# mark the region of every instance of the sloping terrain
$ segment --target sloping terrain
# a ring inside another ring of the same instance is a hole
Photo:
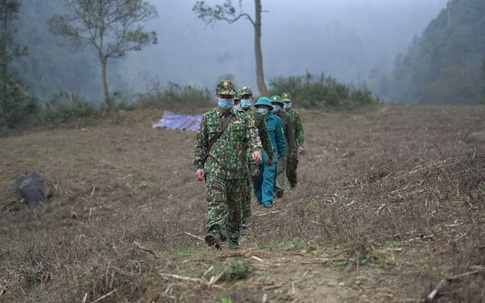
[[[438,107],[426,106],[390,106],[361,113],[326,113],[315,111],[301,111],[306,135],[306,151],[300,158],[298,187],[276,201],[273,209],[254,208],[250,225],[238,251],[208,249],[202,241],[207,208],[203,182],[196,182],[191,161],[194,139],[194,132],[154,129],[150,127],[161,113],[144,111],[122,112],[95,124],[72,124],[68,127],[45,129],[0,139],[0,187],[2,191],[0,219],[0,302],[425,302],[426,296],[430,302],[485,302],[485,107],[475,106]],[[54,195],[41,207],[30,209],[23,203],[7,200],[7,191],[17,178],[30,170],[35,170],[53,189]]]

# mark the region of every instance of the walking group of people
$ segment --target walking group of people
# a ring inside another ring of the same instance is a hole
[[[227,241],[230,249],[240,249],[239,238],[247,227],[247,222],[251,215],[251,186],[253,187],[256,203],[267,208],[273,207],[274,197],[283,198],[286,176],[292,189],[297,185],[297,176],[298,154],[303,153],[304,133],[299,114],[292,109],[293,101],[289,93],[284,93],[280,96],[261,97],[254,103],[253,91],[247,85],[237,90],[233,82],[226,80],[217,82],[216,89],[217,107],[203,115],[195,140],[193,163],[196,169],[196,180],[206,181],[206,198],[209,204],[209,210],[205,241],[207,245],[221,249],[221,243]]]

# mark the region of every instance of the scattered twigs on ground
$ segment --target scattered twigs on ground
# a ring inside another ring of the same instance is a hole
[[[117,291],[117,289],[115,289],[110,292],[102,296],[94,301],[93,301],[90,303],[95,303],[100,301],[111,295]]]
[[[458,280],[465,277],[478,274],[479,273],[483,271],[479,270],[473,270],[475,271],[468,272],[458,275],[443,278],[428,296],[427,298],[428,302],[433,302],[440,290],[446,285],[446,282],[451,282],[455,280]]]
[[[213,276],[210,281],[209,281],[203,279],[180,276],[173,274],[168,274],[160,273],[160,274],[163,279],[170,280],[175,280],[193,283],[198,284],[205,287],[209,289],[212,288],[221,288],[221,286],[214,284],[221,278],[224,273],[224,271],[223,271],[216,277]]]
[[[138,242],[134,241],[133,244],[138,248],[151,254],[156,257],[158,257],[157,255],[154,251],[144,247],[139,244]]]
[[[204,242],[205,240],[203,238],[196,235],[194,235],[188,232],[184,232],[184,234],[186,234],[199,240]]]

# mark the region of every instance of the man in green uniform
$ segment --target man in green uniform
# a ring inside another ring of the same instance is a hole
[[[283,131],[285,136],[287,149],[286,154],[291,157],[296,151],[296,146],[293,127],[292,128],[291,118],[288,114],[284,112],[283,108],[284,104],[281,97],[278,95],[274,95],[270,98],[273,109],[272,113],[280,118],[283,124]],[[284,187],[286,171],[286,161],[279,161],[276,168],[276,173],[274,189],[277,197],[280,198],[284,195]]]
[[[304,131],[302,125],[301,118],[299,113],[293,109],[293,101],[290,93],[283,93],[281,97],[284,104],[284,111],[290,115],[295,136],[295,141],[297,148],[297,152],[292,155],[288,157],[286,167],[286,175],[292,189],[297,185],[297,168],[299,160],[298,159],[298,154],[301,154],[304,150]]]
[[[254,101],[253,92],[250,87],[242,86],[238,91],[241,107],[252,119],[257,130],[264,150],[268,154],[267,166],[272,166],[274,163],[274,156],[264,116],[251,106],[253,99]],[[242,228],[247,229],[247,223],[251,215],[251,185],[259,174],[259,166],[252,162],[250,162],[250,168],[252,180],[248,180],[248,189],[244,204],[243,205],[243,211]]]
[[[255,163],[261,163],[262,159],[261,151],[262,145],[255,129],[247,114],[233,108],[236,91],[235,85],[230,81],[226,80],[218,82],[216,89],[216,96],[218,100],[218,107],[204,114],[197,133],[194,147],[193,164],[196,169],[196,179],[200,181],[206,180],[206,187],[207,191],[206,198],[209,204],[207,228],[205,239],[206,244],[220,249],[220,243],[225,237],[229,238],[229,248],[234,249],[240,248],[238,241],[241,226],[242,204],[246,195],[247,179],[249,178],[248,159],[247,155],[250,154]]]

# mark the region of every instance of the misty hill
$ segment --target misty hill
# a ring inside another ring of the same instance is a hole
[[[485,99],[485,0],[452,0],[448,5],[429,25],[420,38],[416,38],[406,55],[401,55],[396,58],[394,72],[390,75],[380,75],[374,74],[374,79],[380,77],[380,84],[376,87],[377,91],[384,99],[400,103],[452,104],[465,103],[476,103]]]
[[[445,5],[446,0],[417,0],[393,1],[391,6],[388,0],[328,0],[286,0],[283,5],[278,1],[264,1],[262,48],[264,59],[265,76],[267,80],[280,76],[302,75],[308,72],[318,74],[322,72],[342,82],[358,84],[365,81],[370,70],[390,70],[393,58],[400,52],[405,51],[412,41],[413,36],[420,35],[426,26]],[[135,93],[145,92],[157,85],[165,86],[169,81],[183,85],[189,84],[210,87],[221,77],[231,76],[238,83],[256,87],[253,38],[252,28],[249,22],[242,20],[233,24],[219,23],[212,28],[205,26],[192,10],[195,1],[156,0],[151,2],[157,7],[159,18],[146,23],[146,29],[158,32],[159,45],[148,47],[139,52],[128,53],[124,58],[110,61],[108,65],[108,81],[112,92],[120,92],[123,98],[131,98]],[[29,47],[29,55],[14,65],[19,75],[29,86],[31,93],[44,100],[61,90],[73,92],[87,99],[96,101],[101,99],[100,71],[95,54],[88,48],[79,53],[73,53],[60,45],[58,40],[49,33],[46,22],[56,13],[61,12],[60,0],[22,0],[21,13],[18,23],[17,42]],[[254,10],[253,1],[243,1],[243,10],[252,14]],[[210,3],[222,3],[222,0],[215,0]]]

